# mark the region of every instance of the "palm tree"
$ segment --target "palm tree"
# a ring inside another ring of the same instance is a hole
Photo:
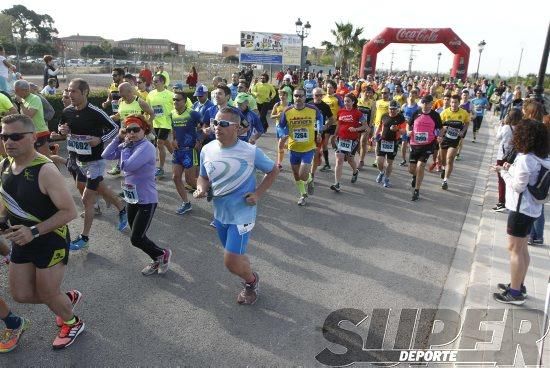
[[[336,59],[341,59],[337,64],[340,64],[341,70],[344,75],[349,75],[349,61],[359,59],[361,54],[363,45],[368,41],[360,37],[363,31],[362,27],[355,28],[351,23],[341,23],[335,22],[336,30],[331,30],[331,32],[335,38],[335,43],[328,41],[323,41],[322,44],[326,49],[326,53],[330,55],[334,55]]]

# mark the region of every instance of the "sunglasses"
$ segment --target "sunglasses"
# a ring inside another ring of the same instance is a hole
[[[19,141],[23,139],[26,134],[32,134],[35,132],[22,132],[22,133],[2,134],[0,134],[0,139],[5,142],[9,139],[10,139],[13,141]]]
[[[306,95],[300,94],[294,94],[293,96],[296,98],[302,98]]]
[[[212,122],[213,125],[215,126],[219,126],[224,128],[229,126],[232,125],[238,125],[238,123],[231,122],[224,120],[215,120],[215,118]]]
[[[141,127],[135,126],[137,127],[128,127],[124,130],[128,133],[137,133],[141,131],[142,130]]]
[[[121,75],[117,74],[112,74],[112,77],[118,77]]]
[[[183,98],[173,98],[173,101],[179,101],[177,102],[182,101],[183,101]]]

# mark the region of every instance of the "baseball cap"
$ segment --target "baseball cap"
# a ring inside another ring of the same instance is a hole
[[[400,107],[398,102],[394,100],[390,101],[389,105],[389,109],[399,109]]]
[[[236,97],[234,102],[237,104],[242,104],[240,103],[248,102],[248,98],[246,94],[242,93],[238,93]]]
[[[433,97],[431,95],[427,95],[423,97],[422,96],[421,103],[423,103],[424,104],[433,102]]]
[[[173,89],[176,90],[183,90],[183,83],[179,82],[178,82],[174,84]]]
[[[208,91],[207,87],[203,85],[198,85],[196,89],[193,95],[193,96],[197,97],[201,97],[208,93]]]

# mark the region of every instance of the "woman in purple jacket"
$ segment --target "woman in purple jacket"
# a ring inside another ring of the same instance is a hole
[[[172,251],[168,249],[162,249],[147,237],[146,233],[152,220],[158,201],[158,195],[155,180],[155,167],[156,152],[155,147],[145,137],[150,132],[150,128],[143,116],[135,115],[130,115],[124,121],[118,136],[107,147],[101,156],[105,159],[112,160],[120,160],[120,166],[124,176],[124,180],[121,184],[127,206],[128,221],[131,229],[131,243],[149,255],[152,259],[151,263],[142,270],[142,274],[146,276],[156,273],[161,274],[167,273]]]

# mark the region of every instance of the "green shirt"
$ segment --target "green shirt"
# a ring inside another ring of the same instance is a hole
[[[8,97],[1,93],[0,94],[0,117],[5,115],[10,109],[14,107],[13,103],[11,101]]]
[[[44,119],[44,115],[41,98],[31,93],[23,101],[23,106],[27,109],[34,109],[37,111],[32,118],[34,125],[35,125],[36,133],[41,133],[49,130]]]
[[[170,91],[165,89],[161,92],[156,91],[158,90],[153,90],[148,94],[146,102],[151,106],[155,115],[153,122],[153,127],[158,128],[171,129],[171,122],[169,117],[170,113],[174,107],[172,99],[174,94]]]

